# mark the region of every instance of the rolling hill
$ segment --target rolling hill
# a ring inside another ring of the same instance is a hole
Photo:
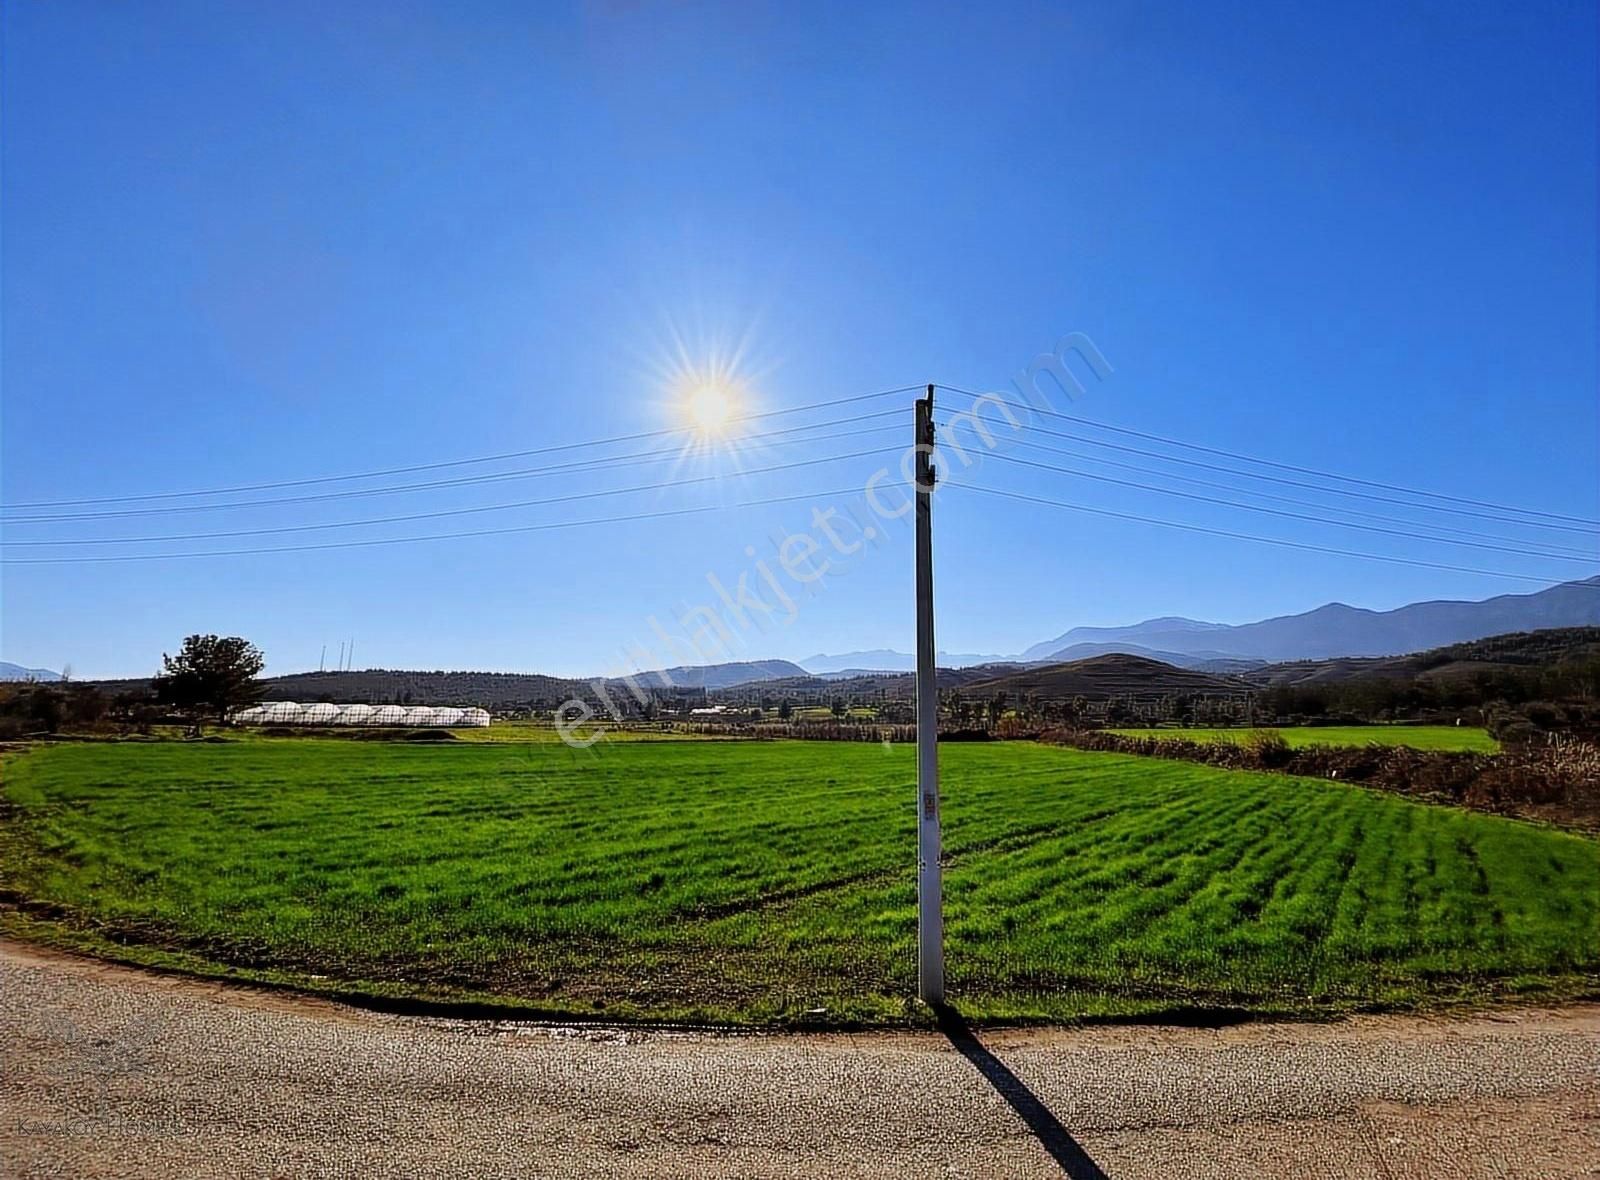
[[[368,669],[364,670],[309,672],[263,678],[264,699],[304,701],[331,700],[343,702],[476,706],[492,709],[527,708],[551,709],[572,698],[598,701],[592,680],[525,673]],[[783,677],[805,676],[804,670],[786,660],[731,663],[706,667],[681,667],[642,673],[634,679],[639,685],[661,691],[676,689],[714,690]],[[147,691],[151,682],[148,678],[92,682],[111,693]],[[622,699],[630,694],[623,681],[613,677],[604,683]]]
[[[804,658],[800,663],[805,673],[820,676],[860,675],[887,672],[910,672],[915,670],[915,655],[890,649],[872,649],[835,655],[819,654]],[[937,655],[937,663],[942,668],[961,668],[1008,661],[1006,656],[940,651]]]
[[[748,703],[763,697],[784,698],[835,697],[859,701],[896,700],[912,701],[915,695],[915,675],[910,672],[857,670],[853,673],[823,676],[810,675],[767,681],[751,682],[718,690],[714,693],[717,699],[725,702]],[[1020,664],[990,664],[957,668],[942,667],[937,668],[937,684],[940,689],[962,688],[975,682],[995,678],[1021,669]]]
[[[808,676],[807,670],[787,660],[763,660],[700,666],[679,666],[667,669],[640,673],[630,678],[641,687],[661,689],[703,688],[709,690],[735,687],[739,685]],[[607,683],[622,684],[622,678],[611,678]]]
[[[1208,695],[1239,696],[1251,691],[1252,686],[1242,679],[1177,667],[1141,656],[1112,653],[1069,662],[1026,667],[994,678],[975,680],[967,686],[972,695],[981,697],[1004,691],[1013,696],[1028,692],[1050,700],[1061,700],[1081,696],[1091,700],[1117,696],[1148,698],[1184,693]]]
[[[265,679],[265,700],[313,701],[326,698],[341,702],[396,703],[415,705],[460,705],[500,708],[533,706],[551,708],[576,695],[591,700],[594,695],[587,682],[535,674],[371,669],[361,671],[300,673]]]

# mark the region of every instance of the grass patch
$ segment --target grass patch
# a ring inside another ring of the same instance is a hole
[[[1373,725],[1369,726],[1285,727],[1268,727],[1269,731],[1279,733],[1292,748],[1320,745],[1358,747],[1370,744],[1401,746],[1424,750],[1494,753],[1500,751],[1499,743],[1482,728],[1461,726],[1399,725]],[[1251,733],[1263,731],[1244,728],[1115,728],[1110,732],[1131,737],[1166,739],[1184,739],[1197,742],[1244,742]]]
[[[852,743],[639,741],[577,751],[545,741],[414,746],[307,739],[208,744],[85,744],[43,748],[6,760],[0,827],[0,885],[10,902],[5,928],[143,961],[342,990],[501,1003],[545,1012],[749,1022],[796,1022],[818,1007],[836,1022],[906,1020],[914,987],[914,750]],[[1600,968],[1600,843],[1574,835],[1319,781],[1016,743],[944,746],[949,992],[973,1018],[1053,1020],[1211,1009],[1288,1015],[1594,993]]]

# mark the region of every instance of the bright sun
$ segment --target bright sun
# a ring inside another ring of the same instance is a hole
[[[719,438],[727,434],[742,412],[742,400],[736,387],[724,381],[707,381],[690,388],[682,401],[682,409],[687,425],[699,435],[706,438]]]
[[[703,459],[714,456],[737,460],[737,455],[756,439],[748,430],[762,403],[756,376],[742,365],[743,347],[732,350],[711,346],[697,347],[674,335],[671,349],[650,374],[661,398],[656,404],[667,426],[680,433],[685,455]]]

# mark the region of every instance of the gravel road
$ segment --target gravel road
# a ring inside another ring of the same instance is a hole
[[[159,976],[0,942],[0,1172],[7,1176],[681,1176],[1464,1177],[1600,1176],[1600,1006],[1453,1020],[1366,1018],[1329,1025],[1257,1025],[1211,1030],[1124,1027],[1078,1030],[737,1037],[483,1024],[378,1015],[323,1002]]]

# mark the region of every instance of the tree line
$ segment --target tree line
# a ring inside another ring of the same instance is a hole
[[[0,688],[0,739],[12,740],[35,733],[55,733],[65,729],[88,730],[106,727],[147,734],[155,723],[177,720],[197,729],[205,720],[223,721],[228,714],[259,699],[263,690],[259,677],[266,663],[262,652],[244,638],[197,634],[185,638],[176,655],[162,654],[162,668],[147,691],[125,690],[111,695],[87,684],[26,682]]]

